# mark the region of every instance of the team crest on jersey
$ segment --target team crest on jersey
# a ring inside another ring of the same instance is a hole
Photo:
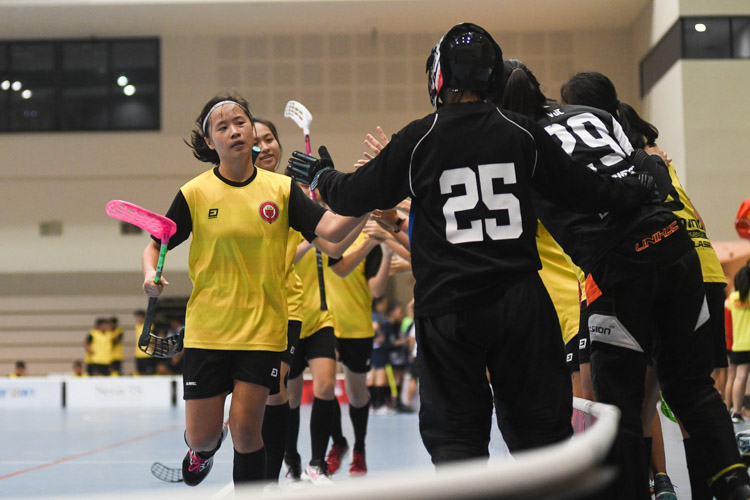
[[[270,201],[266,201],[261,204],[259,208],[259,212],[262,219],[270,224],[274,222],[278,219],[279,213],[279,208],[274,202]]]

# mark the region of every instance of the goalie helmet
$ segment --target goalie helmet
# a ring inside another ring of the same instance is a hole
[[[427,60],[426,69],[428,76],[428,89],[431,102],[436,110],[440,104],[439,96],[442,89],[447,87],[461,91],[475,91],[485,96],[501,93],[503,80],[503,62],[501,49],[488,32],[473,23],[461,23],[450,29],[433,48]]]

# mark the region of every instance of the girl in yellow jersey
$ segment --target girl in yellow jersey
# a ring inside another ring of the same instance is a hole
[[[92,376],[99,375],[109,375],[112,356],[112,341],[110,331],[109,321],[104,318],[98,318],[95,322],[95,326],[89,332],[84,340],[85,360],[88,374]]]
[[[745,421],[742,412],[747,382],[750,371],[750,267],[745,266],[736,273],[734,280],[735,289],[727,300],[727,308],[731,316],[731,324],[733,336],[732,350],[730,354],[731,362],[736,368],[734,383],[732,387],[732,403],[733,409],[732,419],[736,424]]]
[[[286,270],[285,285],[288,309],[287,347],[281,357],[279,393],[269,395],[264,416],[262,433],[267,455],[266,482],[277,483],[284,456],[290,409],[286,385],[294,354],[298,345],[302,323],[302,301],[303,285],[295,268],[294,263],[299,233],[290,227],[288,234],[286,257]],[[276,127],[271,121],[255,116],[255,144],[261,150],[255,164],[266,171],[275,172],[281,156],[281,145]]]
[[[196,121],[190,144],[197,159],[216,165],[185,184],[177,194],[167,214],[177,224],[177,231],[168,244],[171,249],[192,235],[189,256],[189,274],[194,287],[186,310],[184,370],[183,380],[186,415],[185,439],[189,449],[183,461],[183,481],[189,485],[197,485],[207,476],[224,435],[224,402],[228,393],[233,393],[229,414],[234,448],[233,478],[236,484],[265,479],[266,455],[260,432],[268,394],[279,390],[280,357],[287,345],[288,305],[285,291],[287,239],[290,227],[334,241],[341,241],[361,220],[338,216],[309,201],[289,178],[254,168],[253,159],[254,133],[252,117],[243,98],[232,96],[217,96],[206,103]],[[158,296],[168,282],[164,279],[154,284],[160,244],[154,240],[143,251],[144,290],[148,296]]]
[[[349,475],[364,475],[367,471],[365,455],[365,441],[370,405],[370,397],[366,382],[367,374],[370,370],[374,335],[371,309],[373,297],[379,297],[384,294],[388,281],[392,250],[387,245],[381,245],[382,239],[371,237],[363,231],[340,259],[329,259],[325,272],[328,302],[333,313],[336,348],[344,368],[347,396],[349,403],[349,412],[354,432],[353,457],[349,469]],[[333,443],[326,460],[329,473],[335,474],[349,450],[348,442],[341,431],[341,411],[335,399],[332,433]],[[367,225],[379,226],[374,220]]]

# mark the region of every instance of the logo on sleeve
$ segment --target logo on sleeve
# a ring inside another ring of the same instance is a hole
[[[278,219],[279,213],[279,208],[274,202],[270,201],[266,201],[261,204],[259,208],[259,212],[262,219],[270,224],[274,222]]]
[[[211,219],[216,219],[218,216],[218,208],[210,208],[208,212],[208,218]]]

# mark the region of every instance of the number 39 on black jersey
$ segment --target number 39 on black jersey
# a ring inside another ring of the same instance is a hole
[[[351,175],[332,171],[321,174],[319,186],[324,198],[335,212],[345,215],[360,215],[375,208],[390,209],[411,195],[410,233],[413,271],[415,278],[415,312],[418,316],[443,314],[493,300],[516,282],[536,272],[541,266],[535,243],[537,219],[533,197],[539,194],[557,204],[593,213],[638,205],[645,197],[644,189],[630,184],[635,189],[624,189],[623,181],[614,181],[572,161],[541,127],[523,116],[501,110],[486,101],[444,105],[437,112],[409,124],[396,134],[378,156]]]

